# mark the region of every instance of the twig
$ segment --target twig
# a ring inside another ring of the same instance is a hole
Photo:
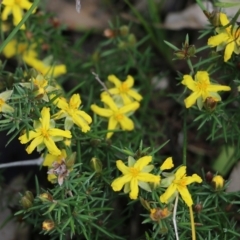
[[[173,222],[174,228],[176,239],[177,240],[179,240],[178,232],[177,228],[176,217],[178,202],[178,192],[177,194],[174,206],[173,215]]]
[[[104,84],[96,73],[92,71],[92,73],[95,77],[95,78],[98,82],[104,89],[107,93],[108,92],[109,95],[112,96],[108,90],[108,89],[105,84]]]
[[[38,165],[40,166],[42,163],[44,159],[40,156],[39,158],[35,159],[26,160],[13,162],[0,164],[0,169],[2,168],[6,168],[19,166],[23,166]]]

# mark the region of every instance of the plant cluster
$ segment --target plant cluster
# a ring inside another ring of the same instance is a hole
[[[152,45],[156,47],[159,34],[149,26],[139,12],[127,0],[126,2],[143,25],[147,35],[139,41],[128,25],[121,25],[119,21],[104,33],[107,40],[100,43],[91,56],[84,56],[82,49],[88,33],[73,44],[63,34],[64,26],[57,25],[52,15],[45,13],[38,0],[32,2],[27,0],[3,0],[1,4],[1,39],[0,50],[4,59],[0,65],[0,129],[10,136],[6,145],[14,139],[18,139],[29,155],[36,151],[42,159],[41,165],[46,167],[49,186],[45,186],[35,177],[36,189],[21,194],[20,203],[21,209],[14,214],[21,217],[25,222],[33,225],[35,230],[43,234],[47,234],[53,239],[131,239],[126,226],[136,215],[140,215],[144,230],[139,228],[138,239],[240,239],[239,228],[235,215],[239,212],[240,192],[227,192],[228,182],[224,180],[220,168],[213,173],[191,167],[187,152],[188,145],[187,134],[191,129],[197,129],[199,136],[207,137],[210,142],[218,141],[234,148],[232,158],[237,160],[240,155],[239,150],[239,83],[238,76],[240,45],[240,31],[236,21],[240,11],[230,21],[224,11],[208,13],[200,0],[197,2],[209,19],[210,25],[203,30],[201,37],[210,34],[205,46],[198,48],[190,44],[187,35],[181,49],[167,41],[158,44],[164,44],[174,50],[175,60],[186,61],[190,69],[189,73],[180,73],[177,77],[179,92],[171,95],[181,109],[183,140],[183,152],[180,165],[170,151],[165,155],[160,151],[169,144],[169,139],[157,127],[155,113],[151,108],[152,87],[148,80],[153,73],[152,61],[154,54]],[[157,2],[150,0],[148,5],[151,17],[156,21]],[[208,58],[201,58],[200,52],[209,52]],[[140,205],[141,211],[136,213],[136,207]],[[72,86],[68,89],[64,87],[67,83]],[[193,58],[197,58],[196,63],[191,62]],[[189,168],[192,174],[186,174]],[[159,52],[164,49],[160,45]]]

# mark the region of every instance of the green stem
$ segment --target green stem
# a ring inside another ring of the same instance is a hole
[[[190,215],[191,222],[192,236],[192,240],[196,240],[196,233],[195,229],[194,218],[193,213],[192,206],[189,207]]]
[[[187,63],[191,71],[190,73],[191,77],[194,73],[194,69],[192,63],[190,59],[187,59]]]
[[[187,129],[186,124],[187,112],[185,109],[184,115],[183,130],[184,137],[183,144],[183,165],[185,165],[186,167],[187,163]]]
[[[19,23],[12,31],[2,44],[0,46],[0,54],[6,46],[12,39],[19,30],[21,27],[26,21],[32,13],[34,9],[38,6],[40,0],[35,0],[31,7],[30,8],[26,13],[22,19]]]

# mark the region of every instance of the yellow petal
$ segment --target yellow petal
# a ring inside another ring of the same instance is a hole
[[[22,19],[23,12],[21,8],[18,6],[13,6],[12,9],[13,19],[13,23],[16,27]],[[25,26],[23,25],[22,24],[21,29],[25,29]]]
[[[210,84],[209,75],[207,71],[198,71],[195,76],[195,81],[198,82],[205,82],[203,83],[207,84],[205,83]]]
[[[128,167],[124,164],[122,160],[117,160],[116,163],[117,168],[125,175],[130,173],[128,172],[130,171],[129,168],[130,167]]]
[[[129,118],[125,116],[123,116],[123,117],[120,121],[119,119],[119,123],[122,129],[128,131],[130,131],[134,129],[134,125],[133,121]]]
[[[141,101],[143,97],[135,90],[130,89],[128,92],[128,95],[135,99],[135,100],[140,101]]]
[[[26,150],[28,154],[31,154],[35,148],[39,145],[43,143],[43,137],[41,136],[39,136],[33,139],[33,140],[27,148]]]
[[[41,112],[41,116],[42,116],[41,120],[40,120],[42,124],[42,129],[43,127],[46,131],[47,130],[49,129],[50,121],[50,108],[44,107],[43,108]]]
[[[160,183],[160,176],[157,176],[153,174],[148,173],[144,173],[142,172],[138,174],[137,178],[139,181],[146,182]]]
[[[138,182],[136,178],[133,178],[130,182],[130,190],[129,197],[134,200],[135,199],[137,199],[139,191],[138,184]]]
[[[55,155],[57,156],[61,154],[61,152],[57,147],[54,142],[51,138],[44,138],[43,140],[45,145],[46,145],[47,148],[50,154]]]
[[[207,44],[211,47],[215,47],[223,43],[226,43],[229,37],[227,33],[221,33],[215,36],[213,36],[208,39],[208,43]]]
[[[128,75],[127,78],[124,83],[127,84],[127,85],[129,89],[133,87],[134,83],[134,80],[132,76],[130,75]]]
[[[196,84],[195,82],[190,75],[184,75],[183,78],[182,82],[181,82],[182,84],[187,86],[190,90],[195,91],[196,89]]]
[[[12,8],[8,6],[4,6],[6,7],[4,8],[2,13],[1,18],[3,21],[6,21],[8,17],[11,13],[12,12]],[[2,3],[3,5],[3,2]]]
[[[115,75],[109,75],[108,77],[108,81],[112,82],[117,88],[121,86],[122,83],[121,82]]]
[[[187,188],[185,187],[179,187],[177,188],[181,196],[184,201],[188,206],[189,207],[193,205],[192,197],[191,196]]]
[[[194,182],[201,183],[202,182],[202,178],[196,174],[191,175],[193,176],[189,176],[184,178],[186,183],[186,185],[188,185]]]
[[[130,182],[131,178],[131,175],[126,175],[122,176],[116,179],[112,182],[111,187],[112,187],[114,191],[120,191],[123,187],[123,185],[129,182]]]
[[[108,106],[109,106],[109,108],[113,111],[117,111],[118,109],[117,105],[115,103],[112,98],[108,95],[103,95],[102,99],[100,100],[103,102]]]
[[[134,102],[124,106],[119,109],[120,113],[122,113],[122,114],[131,112],[137,110],[140,106],[139,102],[135,102],[137,101]]]
[[[67,130],[64,130],[53,128],[48,131],[48,132],[50,136],[57,136],[61,137],[70,138],[72,137],[71,132]]]
[[[140,158],[136,161],[136,162],[133,167],[136,168],[138,168],[140,171],[152,161],[152,156],[145,156]]]
[[[176,171],[175,176],[175,180],[177,180],[181,179],[185,176],[186,172],[186,166],[182,166]]]
[[[191,95],[184,100],[186,108],[188,108],[192,106],[196,103],[197,98],[201,96],[201,93],[199,92],[193,92]]]
[[[220,11],[220,15],[219,19],[220,17],[220,21],[223,27],[224,26],[225,26],[229,24],[229,21],[226,14],[221,12]]]
[[[160,201],[163,203],[168,203],[168,201],[176,191],[176,186],[175,184],[171,184],[167,189],[160,197]]]
[[[108,117],[108,118],[112,116],[113,115],[113,111],[110,109],[106,109],[96,106],[98,105],[92,104],[91,106],[91,110],[98,115],[102,116],[103,117]]]
[[[207,91],[211,92],[224,91],[230,91],[231,89],[229,86],[219,85],[212,84],[207,87]]]
[[[27,136],[27,133],[24,134],[18,138],[20,140],[21,144],[23,144],[27,143],[33,139],[34,138],[41,136],[41,133],[37,131],[29,131]]]
[[[163,171],[164,170],[170,169],[174,167],[174,166],[173,162],[172,157],[168,157],[161,166],[160,169],[161,170]]]
[[[228,44],[226,46],[224,54],[224,62],[227,62],[231,57],[234,50],[235,43],[234,40],[230,42],[228,42]]]
[[[108,126],[108,130],[112,130],[116,129],[116,128],[118,124],[118,123],[114,117],[112,117],[109,119]],[[113,132],[109,132],[109,134],[108,132],[106,138],[109,139],[113,134]]]

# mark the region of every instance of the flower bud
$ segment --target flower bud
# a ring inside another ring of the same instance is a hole
[[[42,229],[46,231],[48,231],[52,230],[55,226],[54,222],[51,220],[45,220],[42,224]]]
[[[26,191],[24,195],[24,196],[28,198],[29,201],[33,202],[34,198],[34,197],[31,191]]]
[[[212,181],[213,187],[214,185],[215,190],[221,190],[223,188],[224,184],[224,180],[222,176],[218,175],[217,175],[213,177]]]
[[[159,208],[153,208],[155,209],[151,209],[150,212],[150,218],[154,221],[159,222],[160,220],[165,218],[169,216],[171,213],[168,209],[168,208],[161,209]]]
[[[39,197],[42,201],[43,202],[49,201],[52,202],[53,200],[53,198],[51,194],[47,192],[45,193],[43,193],[39,195]]]
[[[208,19],[211,24],[215,27],[217,27],[221,26],[220,17],[220,12],[214,11],[210,13],[211,12],[204,11],[204,13]]]
[[[23,196],[20,201],[23,208],[26,209],[30,208],[32,205],[32,201],[31,201],[27,198],[29,197]]]
[[[130,46],[134,46],[135,45],[137,41],[135,35],[133,34],[129,34],[128,39],[128,44],[129,42]]]
[[[200,213],[201,212],[203,207],[201,203],[199,203],[195,205],[194,208],[195,212]]]
[[[98,159],[94,157],[93,157],[90,162],[91,166],[92,169],[97,173],[101,173],[102,171],[102,162]]]
[[[119,29],[120,33],[121,36],[125,36],[128,35],[129,31],[129,27],[125,25],[123,27],[122,25]]]
[[[204,105],[205,109],[211,112],[214,111],[217,105],[217,101],[212,97],[207,97],[205,101],[204,100]]]
[[[206,180],[206,181],[210,183],[212,181],[213,177],[213,173],[209,171],[208,171],[205,176]]]

